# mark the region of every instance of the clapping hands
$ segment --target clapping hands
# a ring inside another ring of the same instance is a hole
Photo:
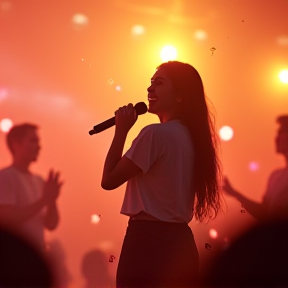
[[[49,205],[54,204],[60,193],[60,189],[64,182],[59,180],[60,174],[59,172],[54,172],[52,168],[49,172],[47,179],[45,182],[44,187],[43,196],[44,200],[47,205]]]

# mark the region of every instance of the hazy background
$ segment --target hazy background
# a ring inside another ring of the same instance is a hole
[[[281,70],[288,68],[288,0],[280,0],[130,0],[0,0],[0,119],[9,118],[14,123],[29,122],[38,124],[43,148],[38,161],[32,167],[34,171],[46,177],[50,168],[59,169],[65,182],[59,200],[61,224],[55,232],[47,234],[47,240],[57,239],[64,247],[68,269],[72,276],[71,287],[80,287],[83,283],[80,273],[80,265],[83,254],[94,247],[103,250],[108,259],[112,255],[116,256],[114,262],[109,262],[110,275],[114,277],[128,218],[120,214],[125,185],[113,191],[108,192],[101,189],[100,182],[104,160],[113,136],[114,128],[90,137],[87,132],[95,125],[113,116],[116,109],[129,103],[147,102],[147,88],[155,69],[161,62],[160,53],[163,46],[170,44],[176,48],[178,53],[177,60],[190,63],[198,70],[204,83],[205,92],[215,107],[217,131],[226,124],[233,128],[234,136],[231,141],[221,141],[221,157],[224,173],[229,176],[234,186],[252,199],[261,201],[268,176],[272,170],[284,164],[283,159],[275,154],[274,141],[276,126],[275,119],[280,114],[288,114],[288,84],[282,83],[278,75]],[[255,222],[249,214],[240,212],[241,206],[236,200],[225,196],[228,212],[207,224],[191,223],[203,264],[213,258],[215,251],[222,250],[224,244],[237,236]],[[159,121],[154,115],[146,114],[139,118],[129,135],[125,150],[129,147],[133,139],[145,125]],[[0,131],[0,168],[10,165],[11,159],[5,144],[5,132]],[[92,214],[102,214],[98,224],[91,223]],[[218,239],[210,239],[209,230],[214,228],[218,233]],[[211,249],[205,249],[205,243],[210,243]],[[136,32],[134,25],[143,25]],[[254,171],[250,166],[254,161]]]

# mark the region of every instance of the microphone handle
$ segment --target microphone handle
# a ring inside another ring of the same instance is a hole
[[[94,129],[89,131],[89,134],[92,135],[99,133],[115,125],[115,117],[113,117],[99,124],[94,126],[93,128]],[[147,111],[147,105],[143,102],[138,102],[134,107],[136,111],[137,115],[141,115],[146,113]]]
[[[94,129],[89,131],[90,136],[91,135],[99,133],[115,125],[115,117],[113,117],[99,124],[94,126]]]

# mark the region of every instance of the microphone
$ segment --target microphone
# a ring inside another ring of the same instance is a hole
[[[99,124],[94,126],[93,128],[94,129],[89,131],[89,134],[92,135],[99,133],[115,125],[115,117],[113,117]],[[147,111],[147,105],[143,102],[138,102],[134,107],[134,108],[136,111],[137,115],[141,115],[146,113]]]

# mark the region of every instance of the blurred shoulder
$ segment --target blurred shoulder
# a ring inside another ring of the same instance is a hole
[[[0,170],[0,177],[8,177],[10,175],[15,173],[14,169],[15,170],[12,166],[8,166],[6,167],[5,167],[1,169]]]

